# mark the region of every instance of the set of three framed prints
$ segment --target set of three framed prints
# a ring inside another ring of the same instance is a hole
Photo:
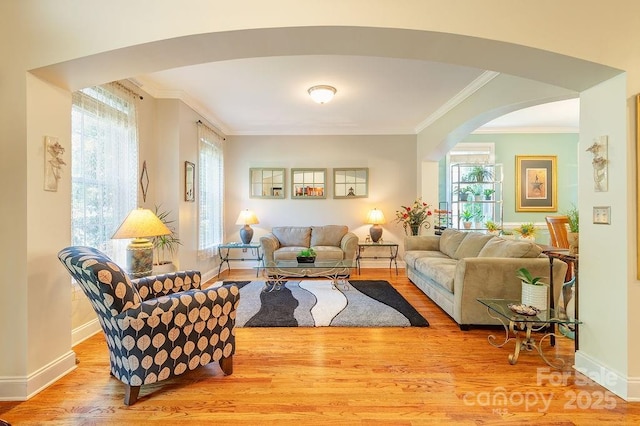
[[[289,187],[291,199],[326,199],[329,187],[326,168],[290,168],[290,180],[287,180],[287,168],[250,168],[250,198],[279,199],[285,199]],[[368,168],[354,168],[333,168],[332,193],[334,199],[363,198],[368,197],[368,187],[369,173]]]

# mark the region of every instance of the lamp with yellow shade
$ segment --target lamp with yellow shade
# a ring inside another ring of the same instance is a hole
[[[171,231],[150,209],[138,208],[131,211],[113,235],[111,239],[132,239],[131,243],[127,246],[127,268],[131,277],[136,278],[151,275],[153,266],[153,243],[147,238],[171,234]]]
[[[241,240],[243,244],[249,244],[252,239],[254,231],[249,225],[254,224],[258,224],[259,221],[256,215],[253,211],[247,209],[241,211],[236,222],[236,225],[244,225],[244,227],[240,229],[239,233]]]
[[[382,227],[380,225],[386,222],[384,215],[382,211],[377,209],[373,209],[368,212],[366,223],[371,224],[370,230],[370,237],[373,242],[377,242],[381,239],[383,231]]]

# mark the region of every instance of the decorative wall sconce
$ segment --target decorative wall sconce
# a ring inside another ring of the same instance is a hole
[[[45,148],[45,160],[44,164],[45,168],[44,181],[44,190],[56,192],[58,188],[58,181],[61,177],[62,173],[62,166],[66,164],[62,158],[61,158],[65,151],[65,149],[59,143],[56,137],[45,136],[44,140]]]
[[[604,192],[608,191],[608,136],[600,136],[599,138],[595,138],[593,143],[586,151],[590,152],[593,156],[592,164],[593,168],[594,190],[597,192]]]

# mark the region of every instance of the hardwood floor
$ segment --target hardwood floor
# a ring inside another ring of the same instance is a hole
[[[573,341],[560,337],[555,348],[545,346],[545,354],[560,356],[568,364],[563,371],[549,370],[535,351],[522,353],[517,365],[509,365],[507,358],[513,347],[512,341],[501,349],[489,346],[487,334],[503,335],[499,329],[474,329],[464,332],[407,279],[403,270],[398,276],[386,269],[364,269],[352,279],[385,279],[392,283],[431,323],[428,328],[240,328],[236,330],[237,347],[233,375],[225,377],[217,365],[212,364],[161,383],[142,387],[139,401],[133,406],[123,405],[124,385],[109,375],[108,355],[102,332],[75,347],[79,361],[78,368],[26,402],[0,402],[0,418],[14,425],[67,424],[89,424],[130,425],[157,422],[164,424],[385,424],[402,425],[425,424],[542,424],[569,425],[640,424],[640,404],[626,402],[573,370]],[[255,279],[254,270],[234,270],[230,274],[223,272],[222,279]]]

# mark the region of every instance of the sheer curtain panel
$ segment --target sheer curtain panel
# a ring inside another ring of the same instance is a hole
[[[211,258],[217,255],[216,249],[217,245],[223,242],[224,180],[223,142],[224,138],[212,129],[201,122],[198,122],[199,158],[198,188],[199,224],[199,239],[198,256],[200,260]]]
[[[94,247],[106,253],[116,262],[124,262],[124,248],[129,241],[111,240],[111,236],[129,212],[137,206],[138,144],[136,110],[136,95],[117,83],[88,88],[73,93],[72,120],[72,245],[82,245]]]

